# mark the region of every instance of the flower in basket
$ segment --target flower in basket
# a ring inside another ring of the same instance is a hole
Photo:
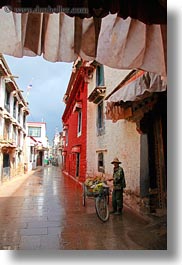
[[[85,181],[85,185],[88,186],[92,186],[93,184],[93,178],[87,178]]]
[[[96,184],[94,188],[93,187],[93,192],[98,192],[102,189],[103,185],[103,183],[101,182],[97,184]]]

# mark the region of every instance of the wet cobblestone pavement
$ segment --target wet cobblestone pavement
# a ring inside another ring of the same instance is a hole
[[[94,200],[89,198],[86,201],[86,208],[82,204],[82,190],[81,186],[69,177],[62,175],[61,170],[57,167],[49,166],[35,172],[27,178],[11,196],[5,197],[0,194],[0,249],[13,249],[30,250],[44,249],[81,250],[142,250],[146,249],[151,250],[159,250],[167,248],[166,237],[166,221],[161,219],[149,223],[141,219],[125,208],[122,216],[116,216],[110,215],[109,221],[105,223],[99,220],[96,214],[94,204]]]

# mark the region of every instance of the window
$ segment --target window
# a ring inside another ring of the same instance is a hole
[[[81,134],[82,120],[82,113],[81,109],[79,109],[78,114],[78,136],[82,135]]]
[[[104,173],[105,172],[104,165],[104,154],[102,153],[98,153],[98,171]]]
[[[17,137],[18,139],[17,140],[19,148],[21,145],[21,134],[19,130],[18,133]]]
[[[4,102],[5,106],[5,108],[9,113],[10,111],[10,93],[6,88],[5,95],[5,104]]]
[[[103,101],[99,103],[98,106],[98,128],[102,128],[103,126]]]
[[[68,129],[66,129],[65,132],[65,146],[68,146]]]
[[[24,112],[23,117],[23,127],[26,128],[26,114]]]
[[[16,109],[17,103],[17,99],[18,98],[14,97],[13,110],[13,117],[16,118]]]
[[[63,137],[62,142],[63,146],[68,146],[68,125],[65,125],[64,123],[63,128]]]
[[[21,105],[19,105],[18,108],[18,121],[20,124],[21,111]]]
[[[13,125],[13,132],[12,136],[14,141],[16,142],[16,135],[17,135],[16,131],[16,127],[17,126]]]
[[[41,137],[41,127],[29,127],[28,130],[28,136],[39,137]]]
[[[80,153],[76,153],[76,177],[78,177],[80,173]]]
[[[103,105],[103,101],[102,101],[98,104],[97,109],[97,113],[98,111],[97,116],[97,127],[98,135],[102,135],[104,132],[104,120]]]
[[[3,156],[3,168],[10,167],[10,155],[7,153],[8,154],[4,153]]]
[[[10,125],[9,121],[5,120],[4,129],[4,136],[3,134],[4,138],[4,139],[8,140],[9,139],[10,129]]]
[[[98,65],[96,69],[96,86],[104,86],[104,70],[103,65]]]

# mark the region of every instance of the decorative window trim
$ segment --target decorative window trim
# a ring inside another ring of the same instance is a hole
[[[104,152],[99,152],[97,153],[98,155],[97,159],[98,163],[98,172],[105,173],[104,157]]]

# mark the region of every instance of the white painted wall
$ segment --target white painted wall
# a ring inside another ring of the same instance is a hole
[[[4,76],[0,76],[0,133],[0,142],[1,140],[0,147],[7,143],[7,146],[9,142],[14,143],[17,149],[9,149],[10,157],[11,177],[22,173],[24,168],[24,164],[26,161],[26,146],[25,142],[26,134],[26,128],[24,128],[23,119],[24,113],[27,115],[28,110],[27,105],[22,96],[21,92],[18,87],[15,81],[12,77],[6,77],[11,76],[11,72],[7,65],[5,60],[1,54],[1,66],[5,72]],[[5,107],[5,98],[6,84],[8,80],[13,86],[12,90],[13,90],[10,94],[9,107],[9,111]],[[7,117],[8,117],[9,131],[8,135],[4,135],[4,128]],[[16,111],[17,115],[14,118],[13,113],[14,100],[15,96],[17,98]],[[0,155],[1,159],[0,164],[0,178],[2,174],[2,156],[3,158],[2,150],[0,150]],[[21,104],[20,121],[18,119],[18,105]],[[17,129],[13,130],[13,125]],[[18,132],[20,137],[18,142]]]
[[[28,127],[40,127],[41,129],[41,136],[39,137],[35,137],[33,136],[36,140],[41,142],[43,145],[43,147],[47,147],[48,145],[48,141],[46,135],[46,123],[42,122],[27,122],[27,131],[28,129]],[[28,135],[28,131],[27,132]]]
[[[97,129],[96,125],[97,115],[97,105],[92,102],[88,102],[87,123],[87,129],[88,127],[87,136],[87,172],[88,176],[92,175],[97,174],[98,160],[98,150],[104,150],[105,175],[112,175],[113,170],[113,166],[111,163],[114,157],[118,157],[121,162],[122,160],[122,166],[125,172],[127,185],[127,189],[131,189],[137,193],[139,192],[140,174],[140,136],[136,129],[135,123],[132,123],[125,120],[120,120],[114,123],[110,120],[105,120],[105,134],[97,137]],[[109,68],[104,66],[104,71],[106,90],[106,95],[110,94],[110,93],[123,79],[130,71],[126,70],[121,70]],[[92,92],[95,87],[95,72],[93,78],[88,86],[88,96]],[[104,106],[106,106],[106,101],[104,101]]]

